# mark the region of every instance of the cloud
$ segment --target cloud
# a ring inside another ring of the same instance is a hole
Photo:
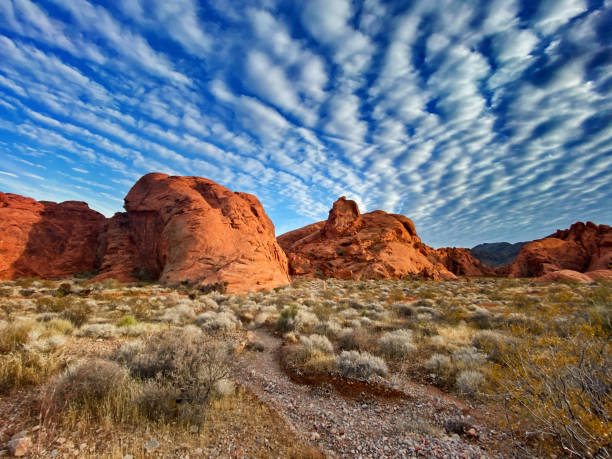
[[[589,218],[604,223],[612,218],[607,202],[611,201],[612,109],[609,42],[612,19],[609,3],[561,0],[529,3],[512,0],[440,0],[426,2],[319,0],[297,3],[261,0],[249,3],[194,0],[128,0],[114,4],[79,0],[7,0],[0,3],[0,181],[4,189],[46,199],[82,199],[110,214],[121,207],[121,198],[138,177],[150,171],[206,176],[227,186],[257,194],[281,231],[325,218],[332,202],[341,194],[357,200],[363,211],[381,208],[413,217],[423,241],[435,245],[472,245],[482,241],[528,239],[549,233],[548,224],[561,225]]]
[[[194,0],[174,0],[170,2],[162,0],[145,1],[139,0],[126,0],[118,3],[119,8],[130,18],[141,24],[166,34],[185,48],[188,52],[204,58],[209,52],[212,40],[204,31],[199,20],[198,6]]]

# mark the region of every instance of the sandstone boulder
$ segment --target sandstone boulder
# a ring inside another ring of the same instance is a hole
[[[0,193],[0,279],[11,279],[23,277],[62,278],[86,271],[93,271],[96,263],[96,246],[106,218],[101,214],[89,208],[85,202],[69,201],[58,204],[52,202],[40,201],[14,194]]]
[[[588,275],[576,271],[570,270],[559,270],[557,271],[553,271],[546,274],[535,279],[537,281],[542,282],[565,281],[583,283],[591,283],[594,281]]]
[[[134,186],[125,199],[126,213],[115,215],[106,225],[100,244],[101,271],[98,280],[108,277],[130,280],[143,276],[169,284],[184,282],[199,285],[226,283],[229,292],[239,292],[272,288],[289,283],[287,259],[275,240],[274,227],[257,198],[247,193],[236,193],[207,179],[196,177],[178,177],[155,173],[144,175]]]
[[[433,279],[451,279],[456,277],[439,262],[435,250],[422,243],[416,232],[413,222],[404,216],[378,210],[361,215],[355,202],[342,197],[334,203],[326,221],[315,223],[279,236],[278,241],[287,254],[291,274],[295,276],[316,277],[332,277],[345,279],[378,278],[400,278],[410,274]]]

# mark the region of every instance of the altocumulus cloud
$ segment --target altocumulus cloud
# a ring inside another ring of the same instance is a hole
[[[342,0],[266,1],[130,0],[119,2],[84,0],[5,0],[0,3],[0,189],[45,200],[81,199],[108,215],[120,209],[122,198],[136,178],[149,171],[205,176],[233,189],[257,194],[281,233],[325,217],[332,201],[342,194],[356,200],[363,210],[383,209],[413,217],[423,240],[435,246],[449,245],[468,246],[485,241],[534,239],[580,219],[610,224],[612,213],[612,0],[434,0],[422,1]]]

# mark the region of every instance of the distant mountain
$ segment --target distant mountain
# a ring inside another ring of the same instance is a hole
[[[496,267],[506,266],[514,261],[520,250],[526,242],[518,242],[513,244],[506,242],[499,242],[497,243],[486,243],[480,244],[470,249],[471,254],[482,263],[489,266]]]

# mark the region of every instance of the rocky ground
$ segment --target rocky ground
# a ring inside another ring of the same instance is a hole
[[[238,381],[279,412],[291,427],[307,441],[312,441],[329,457],[398,458],[412,457],[475,458],[503,455],[500,451],[488,451],[494,436],[496,441],[504,442],[504,434],[497,434],[475,420],[470,414],[471,410],[460,401],[438,396],[422,386],[405,384],[400,388],[404,396],[390,398],[373,395],[366,390],[342,395],[333,386],[324,384],[312,387],[293,382],[280,367],[278,356],[282,341],[265,332],[258,332],[256,338],[265,345],[263,352],[244,358],[237,373]],[[444,423],[453,420],[467,422],[474,431],[462,436],[444,431]]]

